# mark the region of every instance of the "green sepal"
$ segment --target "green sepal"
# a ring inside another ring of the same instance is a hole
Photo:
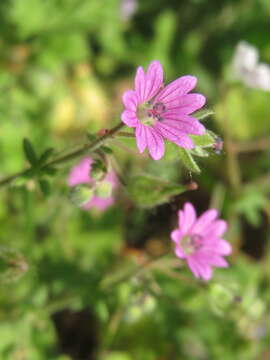
[[[201,121],[205,120],[208,117],[214,114],[214,111],[210,109],[203,109],[198,111],[193,114],[192,115],[192,116]]]
[[[191,152],[183,148],[179,147],[178,150],[179,155],[182,163],[186,168],[192,172],[196,173],[200,173],[201,171],[199,167],[191,154]]]

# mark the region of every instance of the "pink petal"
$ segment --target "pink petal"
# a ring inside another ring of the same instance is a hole
[[[206,130],[204,126],[196,119],[187,115],[178,114],[173,112],[167,112],[163,114],[162,115],[164,119],[162,123],[170,126],[176,128],[182,132],[189,134],[200,135],[204,134]]]
[[[205,229],[216,219],[218,215],[218,211],[215,209],[210,209],[203,213],[198,219],[194,225],[192,229],[192,232],[199,235],[202,234]]]
[[[183,114],[190,114],[204,106],[204,105],[206,101],[205,97],[203,95],[199,94],[192,93],[192,94],[183,95],[183,96],[177,99],[174,99],[170,101],[164,103],[166,107],[166,110],[169,111],[173,110],[176,112]]]
[[[165,149],[164,145],[164,141],[163,139],[156,130],[152,128],[147,126],[146,129],[146,134],[147,142],[150,154],[154,160],[158,160],[162,158],[164,155]]]
[[[128,110],[124,110],[121,115],[121,119],[127,126],[132,127],[136,127],[136,126],[138,123],[139,122],[136,116],[136,113],[132,111]]]
[[[131,90],[129,90],[125,92],[122,97],[122,100],[127,110],[132,110],[130,111],[136,112],[138,104],[138,99],[135,91]]]
[[[74,186],[80,184],[87,183],[91,182],[91,179],[89,175],[90,173],[91,168],[92,160],[90,157],[86,157],[81,160],[79,164],[74,166],[71,170],[69,175],[68,182],[69,186]]]
[[[182,235],[179,229],[177,229],[171,232],[171,236],[172,242],[173,240],[176,244],[180,244],[179,243],[181,239]]]
[[[211,266],[220,267],[225,268],[229,266],[228,262],[220,256],[216,256],[210,259],[212,260],[210,262]]]
[[[196,278],[200,278],[200,267],[198,267],[198,266],[196,262],[197,261],[194,261],[192,257],[188,257],[187,260],[188,265],[190,269]]]
[[[213,221],[211,225],[207,228],[205,228],[204,232],[204,236],[207,237],[215,238],[223,236],[224,234],[227,230],[227,225],[226,221],[222,220],[218,219],[220,220]]]
[[[114,201],[113,197],[104,198],[100,198],[96,196],[94,196],[90,201],[86,203],[83,207],[85,210],[89,210],[91,208],[95,208],[101,211],[105,211],[106,209],[112,205],[113,205]]]
[[[149,66],[145,75],[142,67],[138,67],[135,79],[135,90],[138,96],[139,102],[143,103],[151,99],[159,90],[163,82],[163,72],[161,64],[157,61],[153,61]]]
[[[138,67],[135,78],[135,90],[138,97],[139,102],[142,103],[143,103],[144,96],[145,80],[145,74],[143,69],[140,65],[140,67]]]
[[[219,267],[227,267],[230,265],[219,255],[221,254],[217,253],[217,249],[215,248],[210,249],[204,248],[201,249],[203,250],[198,251],[194,257],[196,256],[196,260],[202,263],[203,264],[208,264],[212,266]]]
[[[217,244],[217,250],[219,254],[224,255],[230,255],[232,252],[232,248],[229,242],[223,239],[220,239]]]
[[[145,85],[143,102],[147,101],[154,97],[156,94],[160,89],[163,83],[163,72],[162,65],[157,61],[153,61],[149,66],[147,72],[145,76]]]
[[[179,146],[187,149],[191,149],[195,147],[192,140],[187,136],[185,132],[180,131],[179,129],[172,126],[166,122],[161,121],[156,123],[155,128],[158,129],[162,136],[167,139],[173,142]]]
[[[176,256],[182,259],[187,257],[186,256],[185,254],[179,246],[176,246],[175,251]]]
[[[212,272],[213,274],[212,268],[210,266],[206,266],[202,268],[201,272],[201,276],[205,281],[209,281],[212,277]]]
[[[193,266],[195,262],[197,267],[197,268],[199,271],[201,277],[205,280],[209,280],[212,276],[212,268],[211,270],[209,259],[206,258],[206,259],[198,253],[195,254],[191,256],[193,263],[194,261]]]
[[[182,233],[183,234],[187,234],[193,225],[196,219],[196,212],[192,204],[190,203],[185,203],[184,208],[184,209],[179,211],[178,214],[178,221],[179,227]]]
[[[165,87],[158,95],[155,100],[155,103],[159,102],[166,103],[179,98],[180,97],[186,94],[192,90],[196,85],[197,80],[196,77],[191,76],[187,75],[179,78],[174,81]]]
[[[135,133],[137,145],[138,148],[141,153],[144,151],[147,145],[147,135],[146,137],[147,131],[146,126],[138,122]]]

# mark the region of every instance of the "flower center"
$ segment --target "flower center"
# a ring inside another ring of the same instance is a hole
[[[181,242],[181,246],[186,255],[190,255],[199,250],[203,245],[203,240],[202,236],[197,234],[192,234],[194,235],[187,235],[182,238]]]
[[[137,115],[140,121],[145,125],[154,125],[156,121],[162,121],[163,119],[162,115],[166,110],[166,108],[164,104],[160,102],[155,103],[154,106],[150,101],[146,103],[139,106],[137,111]]]

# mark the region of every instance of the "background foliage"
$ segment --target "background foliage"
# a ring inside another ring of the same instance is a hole
[[[270,112],[268,92],[247,88],[235,80],[231,70],[231,62],[235,46],[241,40],[246,40],[259,48],[262,61],[270,63],[269,21],[270,5],[268,0],[242,0],[138,1],[135,13],[130,16],[124,13],[122,0],[5,0],[0,2],[0,137],[1,177],[17,171],[41,155],[49,148],[54,148],[46,156],[75,148],[87,140],[87,134],[116,124],[122,109],[121,98],[123,91],[132,86],[135,68],[157,59],[164,65],[167,81],[188,73],[199,77],[198,90],[207,96],[209,109],[214,110],[214,115],[205,119],[205,125],[225,139],[225,149],[218,155],[211,148],[196,157],[202,174],[196,174],[186,170],[174,149],[167,145],[166,158],[156,162],[138,154],[133,139],[116,139],[110,146],[128,185],[128,190],[120,186],[115,206],[104,213],[84,212],[68,200],[67,176],[72,163],[58,169],[34,174],[34,178],[21,178],[0,190],[0,262],[1,276],[0,309],[0,358],[16,360],[46,360],[89,359],[112,360],[203,359],[242,360],[267,359],[270,355],[269,339],[270,271],[269,232],[270,210],[269,194],[270,190]],[[231,226],[226,238],[235,246],[229,270],[217,270],[212,281],[207,285],[193,280],[192,274],[171,254],[145,267],[148,258],[171,250],[169,235],[176,222],[176,210],[187,200],[191,200],[201,212],[212,206],[217,207]],[[175,187],[196,180],[200,189],[175,196]],[[148,188],[163,189],[158,193],[150,193]],[[133,270],[141,263],[142,271]]]

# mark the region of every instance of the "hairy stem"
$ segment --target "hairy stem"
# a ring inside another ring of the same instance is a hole
[[[92,152],[97,150],[103,143],[114,135],[125,125],[121,122],[101,136],[90,143],[85,144],[80,148],[74,151],[68,153],[62,156],[57,157],[47,162],[43,167],[44,168],[51,166],[55,166],[67,162],[83,155],[88,152]],[[0,186],[6,185],[8,184],[17,178],[24,175],[29,169],[29,168],[23,170],[12,175],[6,177],[0,180]]]

